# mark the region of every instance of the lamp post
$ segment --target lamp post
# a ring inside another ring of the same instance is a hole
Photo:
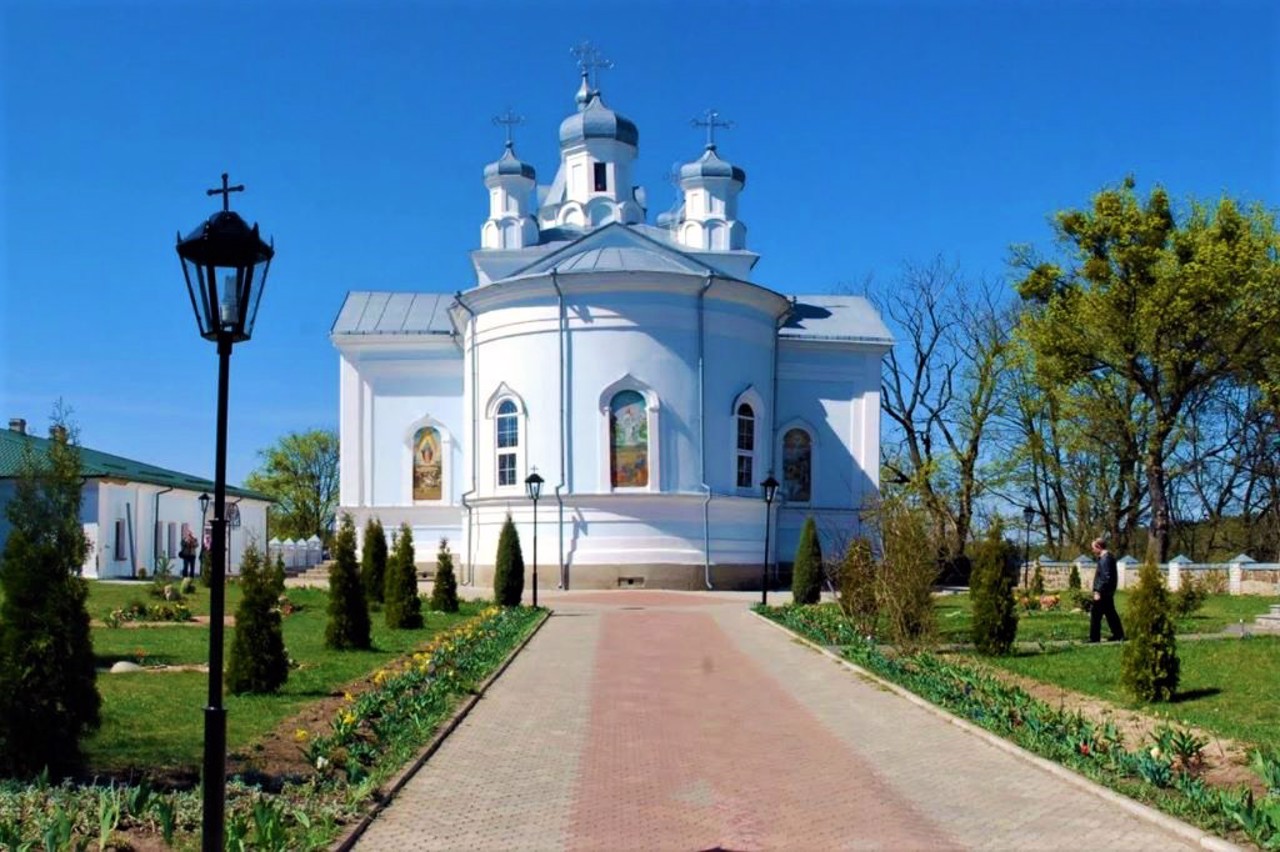
[[[210,627],[208,703],[205,709],[203,776],[202,847],[205,852],[222,852],[224,845],[226,739],[226,711],[222,704],[226,529],[226,445],[229,361],[233,345],[251,337],[274,248],[260,238],[256,223],[250,228],[239,215],[229,210],[229,194],[244,190],[243,185],[229,186],[227,173],[223,173],[221,188],[207,190],[207,195],[222,194],[222,209],[197,226],[185,239],[178,233],[177,249],[200,336],[217,344],[218,372],[214,505],[210,567]]]
[[[537,608],[538,579],[537,574],[537,506],[544,479],[535,470],[526,478],[525,482],[528,495],[533,505],[532,570],[532,599],[533,607]]]
[[[202,568],[205,548],[205,528],[207,512],[210,501],[210,496],[206,493],[202,493],[198,499],[201,511],[200,535],[199,537],[200,547],[198,555],[198,566]]]
[[[776,495],[779,484],[771,473],[768,478],[761,483],[764,498],[766,505],[764,558],[762,569],[762,605],[767,607],[768,579],[768,569],[770,554],[770,535],[771,505]]]
[[[1024,557],[1023,586],[1027,587],[1027,579],[1029,567],[1029,537],[1030,529],[1035,517],[1035,510],[1029,505],[1023,507],[1023,515],[1025,524],[1024,541]]]

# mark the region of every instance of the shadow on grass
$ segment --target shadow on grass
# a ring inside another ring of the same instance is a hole
[[[1175,704],[1182,703],[1215,696],[1221,694],[1222,690],[1215,687],[1196,689],[1176,693],[1171,702]]]

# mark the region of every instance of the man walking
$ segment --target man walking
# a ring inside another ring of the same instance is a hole
[[[1118,571],[1116,559],[1108,549],[1108,543],[1104,538],[1097,538],[1092,543],[1092,549],[1098,561],[1093,583],[1093,604],[1091,608],[1089,642],[1094,643],[1100,642],[1101,622],[1105,615],[1110,633],[1110,641],[1122,641],[1124,637],[1123,627],[1118,613],[1115,608],[1114,598],[1118,582]]]

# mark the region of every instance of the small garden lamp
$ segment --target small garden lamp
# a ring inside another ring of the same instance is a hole
[[[257,225],[248,226],[240,216],[229,209],[229,193],[244,191],[244,185],[229,186],[227,173],[222,173],[222,187],[205,191],[208,196],[222,194],[222,209],[200,224],[185,239],[178,233],[177,249],[200,336],[216,343],[219,358],[215,469],[210,576],[210,633],[208,703],[205,709],[205,727],[203,777],[202,847],[205,852],[222,852],[224,845],[226,742],[226,713],[222,700],[226,532],[226,444],[229,359],[234,343],[250,340],[274,249],[260,238]],[[201,499],[202,511],[207,507],[207,495]]]
[[[526,478],[525,483],[528,495],[533,505],[532,573],[532,603],[535,608],[538,606],[537,599],[538,586],[537,565],[537,506],[544,480],[537,472],[535,467],[532,473]]]
[[[763,495],[766,505],[765,530],[765,546],[762,570],[762,605],[767,606],[768,578],[768,571],[770,552],[770,534],[771,506],[776,496],[779,483],[771,473],[761,484]]]
[[[1024,588],[1027,584],[1027,579],[1029,567],[1029,533],[1036,513],[1033,507],[1026,505],[1023,509],[1023,515],[1025,524],[1024,545],[1024,559],[1023,582]]]
[[[205,526],[207,513],[210,501],[210,497],[207,493],[203,493],[198,497],[198,502],[201,512],[201,519],[199,536],[200,548],[200,564],[203,565],[203,554],[205,546]]]

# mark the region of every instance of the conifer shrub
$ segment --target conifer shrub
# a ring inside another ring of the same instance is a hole
[[[387,564],[385,594],[385,617],[387,626],[394,629],[418,629],[424,625],[417,585],[416,559],[411,526],[406,522],[400,526],[395,542],[394,551]]]
[[[1079,592],[1081,589],[1081,578],[1077,564],[1072,562],[1070,572],[1068,577],[1067,586],[1069,592]]]
[[[837,599],[842,612],[851,622],[858,635],[870,637],[876,634],[879,609],[876,593],[876,582],[877,566],[870,542],[866,538],[858,537],[850,541],[841,564],[839,590]]]
[[[288,659],[283,638],[281,614],[277,606],[279,596],[275,568],[265,561],[254,543],[250,542],[245,549],[241,562],[240,583],[242,594],[237,610],[227,675],[227,689],[234,694],[253,693],[275,693],[288,679]]]
[[[370,602],[383,603],[385,599],[386,573],[388,562],[388,548],[385,533],[379,518],[370,518],[365,525],[361,562],[361,576],[366,595]]]
[[[1182,580],[1178,589],[1171,594],[1171,602],[1173,613],[1177,617],[1181,618],[1191,616],[1201,608],[1207,600],[1209,595],[1209,590],[1206,583],[1191,576],[1186,576]]]
[[[972,639],[979,653],[990,655],[1004,655],[1010,651],[1016,638],[1018,620],[1010,572],[1011,548],[1004,539],[999,524],[994,524],[986,538],[974,545],[972,557],[973,565],[970,589],[972,604]]]
[[[815,604],[819,602],[823,572],[823,560],[820,543],[814,518],[810,516],[806,518],[801,532],[792,570],[792,588],[793,602],[797,604]]]
[[[201,585],[207,588],[212,586],[212,573],[211,550],[204,547],[201,551],[199,558],[199,578]]]
[[[451,613],[457,613],[459,608],[456,577],[454,573],[452,557],[447,538],[441,538],[437,555],[436,567],[430,604],[432,610]]]
[[[524,564],[519,537],[511,516],[507,515],[500,533],[495,565],[494,584],[495,602],[500,606],[520,606],[524,588]]]
[[[1045,584],[1043,572],[1038,560],[1035,565],[1031,581],[1030,588],[1031,595],[1037,598],[1041,597],[1045,595]]]
[[[1179,681],[1180,663],[1176,648],[1176,632],[1170,597],[1162,575],[1155,563],[1149,560],[1140,569],[1136,588],[1131,592],[1123,623],[1127,639],[1123,651],[1121,681],[1140,701],[1168,701],[1173,698]]]
[[[11,528],[0,562],[0,588],[4,588],[0,612],[0,768],[0,776],[29,777],[47,768],[51,777],[60,778],[82,767],[81,738],[99,726],[101,699],[96,687],[96,672],[86,601],[89,590],[79,574],[89,548],[80,519],[81,493],[81,462],[74,430],[66,430],[65,418],[60,408],[54,414],[54,425],[63,427],[40,454],[28,443],[20,460],[7,515]]]
[[[344,513],[334,542],[333,561],[329,571],[329,589],[328,618],[325,635],[325,646],[331,649],[369,649],[371,645],[371,629],[369,613],[355,555],[355,529],[350,515]]]
[[[285,588],[285,580],[287,576],[286,568],[282,553],[278,553],[272,574],[272,580],[277,595],[284,594]]]

